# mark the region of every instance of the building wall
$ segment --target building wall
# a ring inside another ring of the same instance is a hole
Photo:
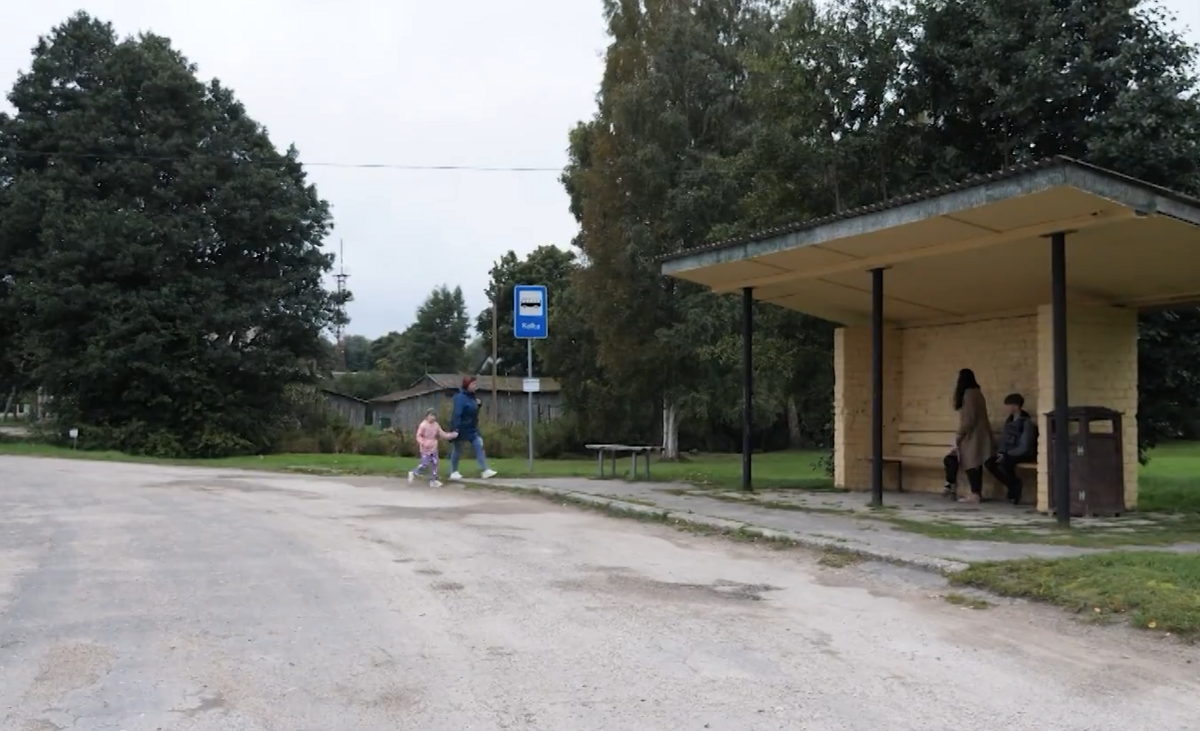
[[[907,328],[901,331],[903,378],[901,408],[901,432],[906,443],[900,450],[901,456],[941,458],[949,451],[959,418],[951,403],[959,369],[966,368],[973,370],[984,394],[993,428],[998,432],[1004,421],[1003,398],[1010,393],[1020,393],[1025,398],[1027,411],[1036,415],[1039,404],[1037,317],[1031,314],[960,323]],[[941,491],[945,477],[938,469],[909,466],[905,470],[905,489],[915,491]],[[985,476],[985,492],[992,479]],[[993,485],[990,493],[997,495]]]
[[[1137,436],[1137,313],[1131,310],[1099,306],[1072,305],[1068,307],[1067,337],[1069,402],[1070,406],[1102,406],[1121,412],[1125,500],[1128,509],[1136,508],[1138,487]],[[1043,407],[1039,413],[1045,451],[1049,448],[1049,420],[1040,413],[1052,410],[1054,397],[1051,311],[1049,305],[1038,308],[1038,377]],[[1049,460],[1041,459],[1038,486],[1038,510],[1049,510]]]
[[[413,429],[431,407],[438,409],[439,419],[445,428],[449,428],[454,392],[450,390],[417,396],[377,409],[376,426],[383,428],[390,426],[404,430]],[[513,424],[525,424],[528,414],[528,396],[523,393],[502,392],[497,395],[497,411],[500,417],[494,419],[491,393],[480,390],[477,394],[482,403],[481,420],[486,423]],[[561,395],[557,393],[538,393],[534,395],[535,422],[551,421],[561,415]]]
[[[851,489],[870,489],[871,425],[871,328],[837,328],[834,335],[835,388],[834,393],[834,480],[836,486]],[[899,448],[900,397],[904,374],[901,365],[901,340],[899,331],[888,328],[884,335],[884,454],[894,454]],[[884,469],[885,489],[895,489],[895,469]]]
[[[1036,498],[1038,510],[1048,511],[1049,459],[1049,426],[1045,413],[1053,408],[1053,371],[1050,307],[1045,305],[1035,312],[960,323],[921,326],[885,332],[884,455],[940,458],[948,451],[958,420],[950,402],[959,368],[972,368],[981,384],[994,428],[999,432],[1004,420],[1003,397],[1011,392],[1023,394],[1027,411],[1038,418],[1040,431],[1037,491],[1026,489],[1027,500]],[[1122,412],[1125,497],[1128,508],[1137,506],[1137,316],[1133,311],[1107,307],[1072,305],[1068,312],[1068,359],[1069,403],[1073,406],[1103,406]],[[834,456],[836,485],[849,489],[869,489],[871,446],[870,330],[862,328],[839,328],[835,333]],[[939,468],[911,465],[903,471],[906,491],[940,491],[944,479]],[[889,464],[885,470],[885,488],[894,490],[896,468]],[[985,476],[985,492],[997,497],[1000,488]]]
[[[366,424],[368,407],[365,403],[330,393],[325,393],[327,402],[332,409],[346,420],[349,425],[355,427],[361,427]]]

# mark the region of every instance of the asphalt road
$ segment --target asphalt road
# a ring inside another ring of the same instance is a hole
[[[767,730],[855,731],[1195,729],[1200,713],[1200,650],[1130,630],[1083,626],[1053,610],[1015,603],[975,612],[946,604],[937,577],[887,566],[821,567],[809,553],[746,546],[488,491],[438,490],[375,479],[337,479],[0,457],[0,729],[15,731],[101,730],[352,731],[539,729],[550,731]]]

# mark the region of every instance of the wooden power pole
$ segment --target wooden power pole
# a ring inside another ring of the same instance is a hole
[[[498,294],[492,305],[492,311],[491,365],[492,381],[491,385],[492,405],[492,418],[495,423],[499,423],[498,402],[498,365],[497,361],[498,351]]]

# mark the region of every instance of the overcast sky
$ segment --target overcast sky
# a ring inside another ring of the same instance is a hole
[[[485,306],[484,290],[492,262],[510,249],[522,254],[541,244],[568,245],[577,230],[556,172],[423,171],[324,166],[381,163],[398,165],[562,168],[568,130],[593,112],[606,40],[600,0],[457,0],[452,3],[406,0],[65,0],[5,1],[0,23],[0,89],[9,90],[19,70],[27,69],[35,40],[80,8],[113,24],[122,36],[148,30],[170,37],[206,78],[216,76],[233,89],[281,149],[295,142],[321,195],[332,203],[336,226],[329,246],[345,241],[345,262],[353,295],[350,331],[373,337],[405,328],[428,291],[440,284],[462,287],[472,316]],[[1200,44],[1200,1],[1166,0],[1194,41]]]

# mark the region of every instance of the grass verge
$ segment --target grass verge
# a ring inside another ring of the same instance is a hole
[[[1134,546],[1151,547],[1200,542],[1200,515],[1175,515],[1145,516],[1149,523],[1127,527],[1082,527],[1060,528],[1053,524],[1031,528],[1000,526],[989,528],[970,527],[946,521],[931,521],[907,519],[897,515],[871,514],[862,517],[883,521],[903,530],[936,539],[958,541],[991,541],[1009,543],[1069,546],[1083,548],[1110,549]]]
[[[174,460],[135,456],[113,451],[85,451],[21,441],[0,441],[0,454],[216,468],[228,468],[325,474],[399,476],[416,464],[414,459],[397,457],[355,454],[283,454],[199,460]],[[832,490],[832,484],[819,465],[820,451],[766,453],[755,456],[756,486],[769,489]],[[689,455],[681,462],[655,462],[652,466],[652,480],[683,482],[703,488],[736,489],[741,483],[741,461],[739,455],[719,454],[715,455]],[[551,477],[595,477],[597,473],[596,461],[592,459],[535,460],[532,472],[524,458],[489,459],[489,465],[506,478]],[[464,474],[472,474],[477,467],[472,459],[464,461]],[[448,460],[443,460],[443,467],[448,469]]]
[[[1194,639],[1200,636],[1200,555],[1145,551],[1128,551],[1049,560],[1041,559],[978,563],[948,577],[951,583],[985,590],[999,595],[1024,598],[1053,604],[1074,613],[1105,620],[1124,618],[1137,627],[1171,633]]]

